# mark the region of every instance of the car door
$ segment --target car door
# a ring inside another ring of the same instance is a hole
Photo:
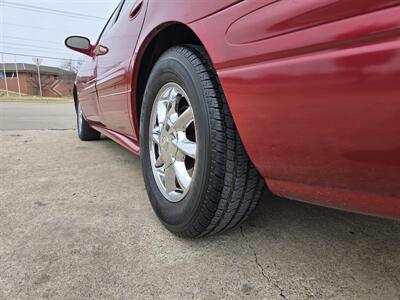
[[[123,0],[118,8],[116,15],[111,21],[110,26],[104,31],[99,40],[98,44],[109,49],[106,55],[98,56],[97,73],[97,86],[98,98],[103,122],[108,129],[130,136],[134,135],[133,127],[129,112],[129,102],[131,98],[131,91],[129,88],[129,67],[144,20],[146,9],[147,1],[143,0]]]
[[[76,83],[78,94],[79,101],[80,103],[86,119],[92,122],[100,123],[100,115],[98,105],[96,90],[96,58],[88,58],[86,62],[82,66],[79,72]]]

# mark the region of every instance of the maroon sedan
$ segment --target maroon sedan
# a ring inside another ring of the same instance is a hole
[[[197,237],[226,230],[242,222],[254,210],[266,184],[273,193],[293,199],[356,212],[399,219],[400,212],[400,0],[328,0],[312,1],[276,0],[169,0],[123,0],[115,10],[96,43],[92,45],[88,39],[76,36],[67,38],[66,46],[90,57],[79,72],[74,95],[78,119],[78,135],[83,140],[97,140],[101,132],[136,154],[141,154],[145,183],[152,206],[160,219],[169,230],[182,237]]]

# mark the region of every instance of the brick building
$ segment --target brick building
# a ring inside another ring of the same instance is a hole
[[[0,94],[6,92],[6,85],[5,81],[6,79],[9,92],[13,94],[18,94],[18,89],[17,70],[18,68],[18,74],[21,94],[26,95],[32,95],[36,96],[40,95],[39,83],[37,70],[37,66],[33,64],[28,64],[20,63],[16,64],[10,63],[12,64],[4,64],[6,73],[4,77],[3,64],[0,64]],[[72,95],[73,91],[73,86],[76,74],[60,68],[45,66],[40,66],[41,80],[42,92],[44,97],[68,97]]]

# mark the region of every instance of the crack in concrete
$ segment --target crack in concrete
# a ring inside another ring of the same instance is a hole
[[[250,241],[245,235],[243,230],[243,226],[240,226],[240,229],[242,237],[245,239],[247,245],[251,250],[255,259],[255,262],[259,270],[261,275],[270,283],[279,290],[280,294],[280,296],[284,299],[289,299],[285,296],[284,292],[284,289],[282,288],[268,276],[264,268],[259,261],[257,253],[255,249],[250,242]]]

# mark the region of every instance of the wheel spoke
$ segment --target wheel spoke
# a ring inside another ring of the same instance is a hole
[[[174,123],[177,118],[176,105],[176,101],[172,101],[170,102],[169,102],[166,114],[166,118],[167,118]]]
[[[171,87],[169,88],[167,88],[164,92],[161,97],[162,100],[169,100],[170,98],[171,92],[173,88]]]
[[[164,124],[166,118],[167,112],[168,101],[159,101],[157,105],[157,114],[158,122],[160,125],[161,127],[161,124]]]
[[[190,123],[194,120],[193,111],[191,107],[188,107],[176,120],[174,126],[177,131],[182,131],[186,129]]]
[[[192,158],[196,158],[196,155],[197,147],[196,143],[189,140],[185,137],[186,138],[180,138],[177,140],[173,140],[172,143],[177,147],[178,151],[185,155],[190,157]]]
[[[155,163],[155,167],[158,169],[160,169],[159,171],[161,170],[162,171],[160,168],[164,165],[164,161],[162,156],[160,155],[157,159]]]
[[[184,191],[186,191],[189,187],[191,180],[191,178],[188,173],[186,169],[185,163],[182,161],[177,161],[173,164],[173,168],[175,169],[175,174],[177,181],[178,179],[179,184],[183,190]]]
[[[168,103],[166,115],[166,118],[170,119],[174,123],[177,117],[176,107],[177,101],[178,92],[175,88],[171,88],[168,98]]]
[[[169,95],[168,97],[170,101],[174,101],[175,103],[176,99],[176,98],[178,94],[177,90],[173,87],[170,90]]]
[[[165,171],[164,184],[165,182],[165,188],[168,194],[169,193],[175,192],[176,188],[176,179],[175,168],[173,167],[168,167]]]
[[[156,127],[153,131],[152,134],[152,138],[153,142],[157,144],[157,146],[160,142],[160,139],[161,131],[160,127]]]

